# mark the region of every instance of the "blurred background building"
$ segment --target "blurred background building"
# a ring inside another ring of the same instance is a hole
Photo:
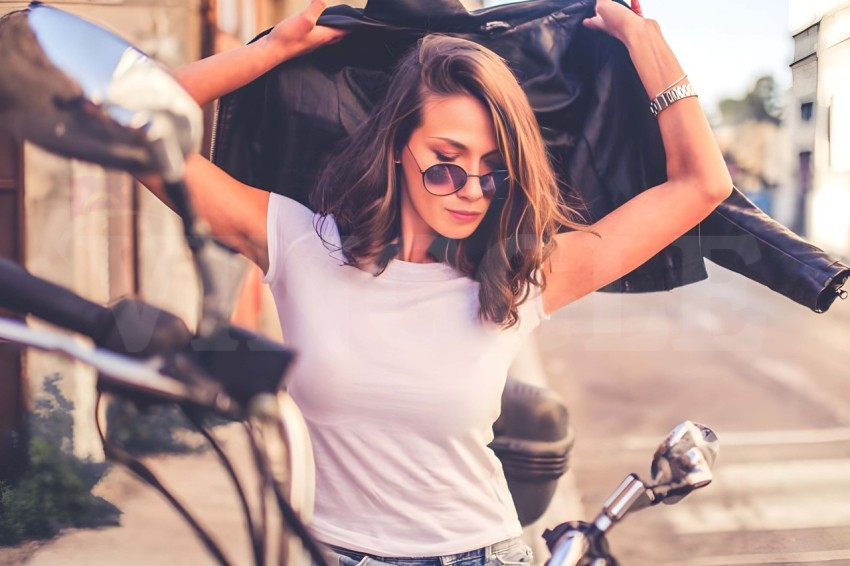
[[[850,142],[850,3],[846,0],[789,0],[789,21],[794,40],[793,83],[793,106],[789,115],[793,133],[793,146],[797,185],[800,190],[800,206],[804,222],[803,229],[813,242],[835,253],[845,256],[850,255]]]
[[[791,154],[791,127],[786,115],[789,100],[778,91],[773,75],[758,77],[743,98],[725,98],[720,100],[714,113],[712,126],[736,187],[742,191],[763,210],[784,224],[792,228],[799,225],[799,214],[795,197],[801,193],[794,188],[794,170],[789,158]]]
[[[716,133],[737,185],[774,217],[836,255],[850,256],[850,96],[850,0],[788,0],[789,42],[793,41],[793,87],[788,91],[770,75],[756,77],[744,95],[725,99],[705,111],[712,115]],[[0,253],[22,263],[35,274],[66,285],[92,300],[107,303],[127,294],[135,294],[194,323],[198,296],[195,274],[175,216],[126,175],[56,158],[30,146],[20,147],[5,138],[0,141]],[[170,67],[243,44],[284,17],[304,9],[309,0],[203,0],[57,1],[52,3],[106,25]],[[60,372],[64,394],[75,403],[75,450],[79,455],[101,457],[99,442],[93,429],[94,375],[87,367],[36,352],[20,354],[0,347],[0,462],[9,458],[14,428],[19,430],[27,404],[40,392],[43,379]],[[250,272],[234,316],[236,322],[280,338],[276,316],[258,268]],[[25,2],[0,0],[0,14],[24,7]],[[462,3],[471,10],[504,2],[467,0]],[[646,0],[644,8],[650,11],[659,0]],[[362,7],[366,0],[347,3]],[[714,3],[713,10],[729,10]]]
[[[86,297],[104,304],[127,294],[138,293],[192,321],[197,292],[189,259],[179,240],[181,232],[175,218],[126,175],[55,157],[29,145],[21,146],[3,138],[0,176],[4,177],[0,214],[6,221],[0,224],[0,252],[26,266],[32,273],[67,286]],[[24,428],[24,407],[32,407],[42,389],[44,378],[58,373],[63,394],[74,403],[74,451],[81,456],[101,457],[101,449],[94,428],[94,373],[83,365],[38,352],[13,353],[6,348],[0,357],[0,462],[20,460],[21,442],[14,443]],[[112,29],[168,65],[179,65],[209,51],[210,4],[193,1],[140,1],[128,2],[56,2],[52,3]],[[0,0],[0,15],[25,7],[25,2]]]
[[[0,253],[26,266],[33,274],[67,286],[91,300],[107,304],[125,295],[138,295],[194,324],[199,304],[197,281],[177,217],[127,175],[52,156],[31,145],[22,146],[5,137],[0,140]],[[58,1],[50,3],[106,26],[170,68],[243,43],[286,16],[304,9],[308,0],[206,0]],[[22,460],[20,437],[25,428],[26,411],[40,395],[45,377],[60,373],[62,393],[74,403],[73,452],[82,457],[102,458],[102,449],[94,427],[95,373],[86,366],[34,350],[23,353],[0,345],[0,464]],[[235,317],[245,325],[266,330],[271,336],[280,336],[279,326],[267,295],[260,283],[259,269],[250,274]],[[27,2],[0,0],[0,15],[25,7]],[[207,121],[212,121],[212,108],[206,109]]]

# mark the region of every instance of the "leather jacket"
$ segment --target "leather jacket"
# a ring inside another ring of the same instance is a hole
[[[327,8],[318,23],[353,30],[344,40],[278,66],[255,81],[221,99],[213,136],[212,160],[242,182],[293,197],[305,204],[318,170],[328,159],[330,150],[358,126],[381,97],[394,64],[424,33],[437,32],[473,40],[500,54],[512,68],[531,102],[561,181],[566,200],[592,224],[640,192],[666,180],[665,154],[658,125],[649,110],[649,100],[623,44],[607,35],[584,28],[580,22],[594,13],[595,0],[537,0],[468,12],[457,0],[371,0],[363,10],[340,5]],[[602,290],[621,292],[642,292],[668,290],[707,278],[704,257],[764,285],[817,312],[827,311],[850,274],[850,269],[770,218],[736,190],[707,219],[638,268]]]

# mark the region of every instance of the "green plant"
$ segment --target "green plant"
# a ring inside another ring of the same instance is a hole
[[[107,408],[107,439],[127,451],[138,456],[159,453],[195,453],[206,449],[205,444],[199,444],[200,436],[195,433],[195,428],[176,405],[153,405],[140,410],[132,402],[121,399],[113,399]],[[209,427],[212,421],[205,419]]]
[[[26,473],[17,484],[0,486],[0,543],[5,545],[16,544],[25,539],[52,537],[62,528],[75,527],[88,528],[118,524],[120,510],[102,498],[93,495],[89,492],[103,473],[96,465],[69,456],[44,439],[35,438],[31,442],[29,448],[29,466]]]
[[[73,420],[70,413],[74,406],[62,393],[58,386],[60,375],[50,375],[44,381],[45,395],[38,399],[31,417],[32,436],[28,449],[28,465],[20,479],[15,484],[0,484],[0,545],[13,545],[27,539],[52,537],[62,528],[75,527],[87,528],[119,524],[120,509],[105,500],[91,494],[91,490],[106,471],[108,465],[79,459],[71,455],[73,448]]]

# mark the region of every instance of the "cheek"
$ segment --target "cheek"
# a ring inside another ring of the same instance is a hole
[[[439,216],[441,208],[439,198],[428,193],[425,189],[420,187],[417,191],[414,187],[414,194],[410,197],[418,213],[430,226],[434,227],[440,220]]]
[[[421,174],[417,172],[415,175],[409,174],[405,176],[406,181],[405,190],[407,191],[408,197],[418,215],[430,223],[435,220],[436,214],[440,208],[439,197],[432,195],[426,190],[422,184]]]

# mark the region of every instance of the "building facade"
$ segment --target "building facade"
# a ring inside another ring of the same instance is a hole
[[[850,0],[790,0],[789,13],[795,45],[794,60],[792,64],[794,111],[790,113],[794,135],[794,158],[799,166],[797,184],[801,190],[801,206],[805,209],[806,235],[816,244],[834,254],[850,256],[850,154]]]
[[[0,218],[9,219],[0,226],[0,254],[23,264],[31,273],[65,286],[95,302],[106,304],[131,294],[179,316],[191,327],[196,322],[200,301],[197,277],[176,216],[128,175],[53,156],[29,144],[21,145],[2,137],[0,147]],[[239,45],[283,18],[307,7],[309,0],[140,0],[133,2],[72,1],[57,0],[50,3],[109,28],[171,69],[203,56]],[[13,440],[19,435],[27,412],[43,392],[43,380],[58,373],[61,393],[73,403],[73,448],[78,457],[102,458],[102,451],[94,423],[95,374],[88,366],[38,351],[17,352],[7,348],[0,351],[0,462],[22,457],[14,451]],[[253,270],[246,281],[243,297],[234,313],[239,323],[279,338],[279,323],[258,269]],[[0,15],[26,7],[27,2],[0,0]],[[211,107],[206,114],[211,121]]]

